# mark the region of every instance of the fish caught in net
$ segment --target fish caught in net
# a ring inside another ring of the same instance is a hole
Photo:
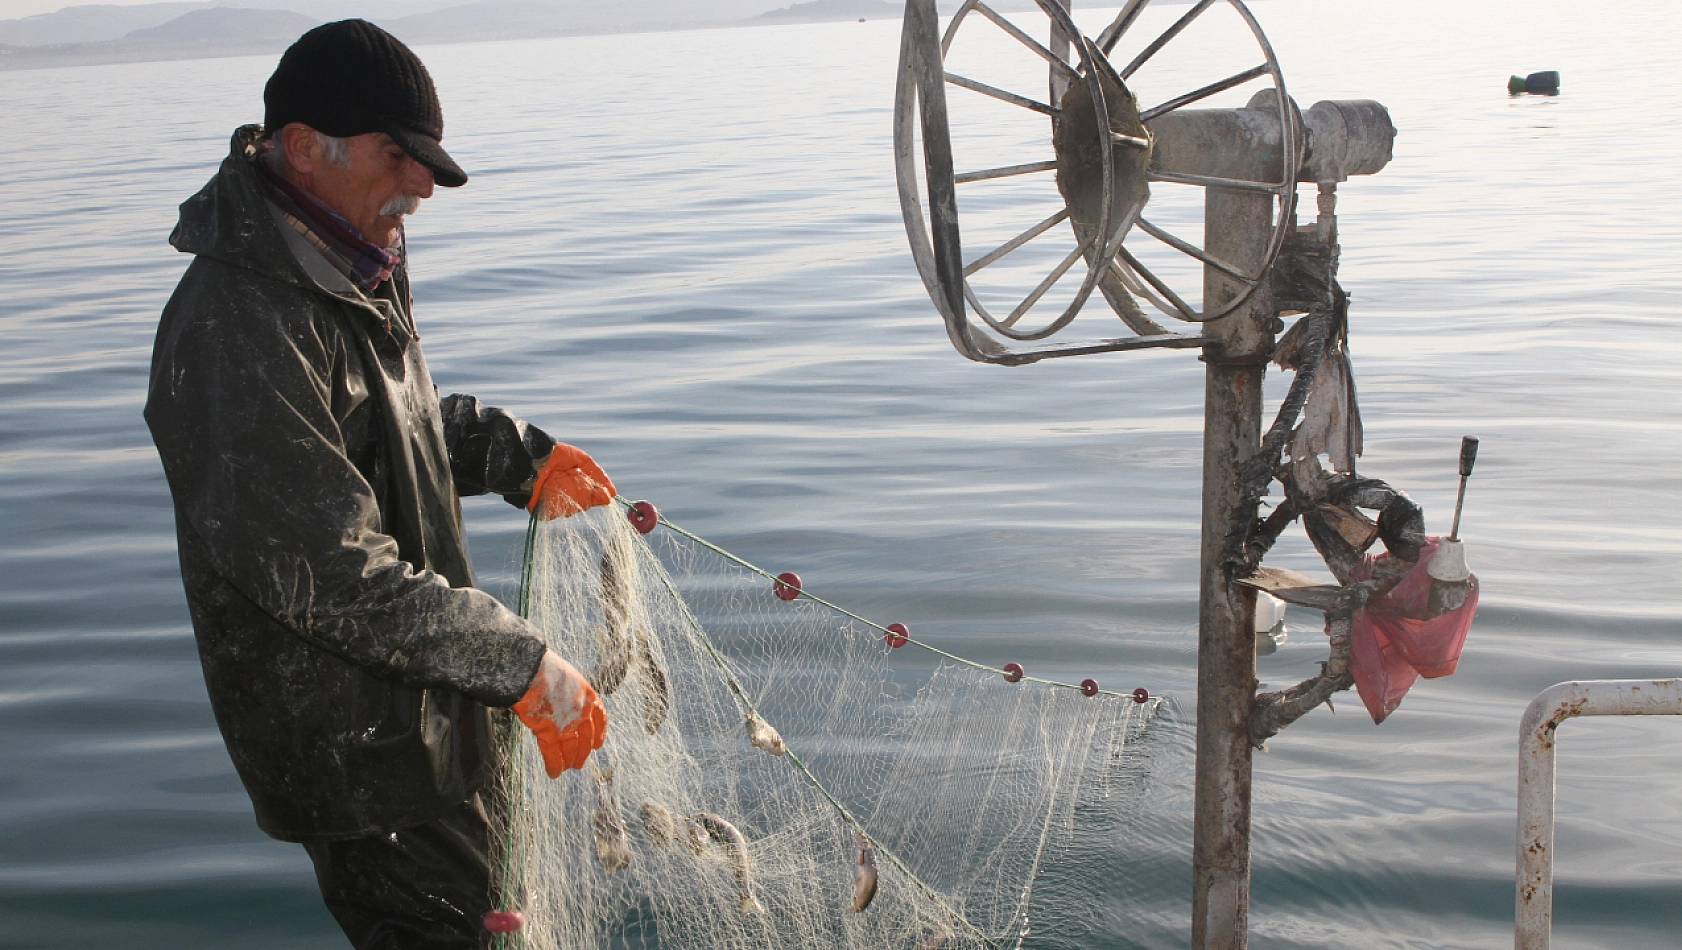
[[[584,671],[606,704],[610,723],[605,744],[583,769],[549,781],[533,745],[514,735],[505,779],[508,851],[497,882],[504,908],[524,913],[524,926],[498,939],[507,948],[970,948],[1022,946],[1038,874],[1076,836],[1087,813],[1101,814],[1128,742],[1148,724],[1160,700],[1003,675],[884,628],[785,586],[780,597],[769,575],[664,522],[645,538],[617,506],[532,525],[521,602],[552,648]]]

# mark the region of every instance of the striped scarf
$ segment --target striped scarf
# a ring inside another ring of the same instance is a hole
[[[292,227],[332,263],[354,284],[365,293],[371,293],[379,284],[388,279],[403,259],[404,245],[401,229],[391,248],[381,248],[363,238],[359,230],[341,215],[270,168],[267,154],[258,157],[254,164],[264,196],[281,210]]]

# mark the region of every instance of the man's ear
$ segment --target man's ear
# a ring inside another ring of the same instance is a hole
[[[305,177],[313,175],[322,159],[315,131],[303,123],[295,122],[282,127],[278,137],[278,144],[282,148],[286,166],[294,176]]]

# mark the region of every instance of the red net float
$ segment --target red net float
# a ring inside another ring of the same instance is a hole
[[[791,572],[785,572],[778,575],[774,584],[774,590],[777,597],[785,601],[793,601],[798,597],[802,587],[802,582],[798,574]]]
[[[1094,678],[1088,678],[1083,680],[1079,687],[1082,694],[1089,697],[1096,695],[1099,691],[1099,684]]]
[[[650,533],[658,523],[659,517],[657,509],[651,502],[644,500],[633,503],[627,511],[628,520],[641,534],[646,535]]]
[[[483,926],[489,932],[498,934],[515,932],[522,929],[525,922],[522,912],[512,911],[493,910],[487,913],[483,919]]]
[[[1136,704],[1143,704],[1149,701],[1150,695],[1147,689],[1141,687],[1133,690],[1132,697]]]
[[[903,646],[909,641],[909,629],[905,624],[896,622],[887,626],[884,638],[891,648],[898,648]]]
[[[1004,678],[1007,682],[1014,683],[1020,681],[1025,674],[1025,671],[1021,664],[1014,662],[1010,662],[1005,665],[1002,670]]]

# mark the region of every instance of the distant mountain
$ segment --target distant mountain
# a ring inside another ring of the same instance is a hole
[[[116,42],[120,44],[158,48],[174,46],[201,46],[207,44],[227,44],[231,41],[250,47],[282,49],[320,21],[289,10],[255,9],[220,7],[193,11],[155,27],[133,31]]]
[[[240,0],[171,0],[166,2],[125,5],[102,4],[70,6],[52,13],[0,21],[0,44],[12,46],[39,46],[101,42],[120,39],[135,31],[160,26],[188,12],[215,7],[241,6]],[[451,5],[459,5],[460,0],[268,0],[265,6],[304,14],[318,21],[359,17],[375,20],[400,18]]]
[[[158,26],[187,12],[212,6],[210,2],[166,2],[129,6],[103,4],[68,7],[57,12],[18,19],[0,21],[0,44],[16,46],[33,46],[106,41],[118,39],[135,30]]]
[[[0,69],[22,69],[61,66],[227,56],[280,51],[319,21],[292,11],[216,7],[190,11],[163,24],[130,32],[118,40],[33,46],[0,45]]]
[[[555,35],[566,33],[615,32],[634,28],[647,22],[636,5],[587,0],[566,2],[534,2],[530,0],[483,0],[473,3],[456,5],[419,14],[379,20],[379,25],[411,44]]]
[[[889,3],[882,0],[810,0],[761,14],[757,20],[792,21],[828,21],[852,19],[872,19],[901,18],[904,10],[903,3]]]
[[[290,10],[314,17],[323,22],[351,18],[360,18],[372,21],[388,20],[423,13],[450,6],[460,5],[463,0],[269,0],[265,6]]]
[[[385,18],[375,21],[408,43],[440,43],[479,40],[683,29],[727,25],[763,11],[771,0],[483,0],[398,18]]]
[[[763,13],[747,22],[757,23],[833,21],[855,19],[877,20],[884,19],[902,20],[904,13],[904,0],[808,0],[788,7]],[[990,0],[988,6],[994,10],[1004,12],[1038,10],[1035,0]],[[942,16],[954,14],[963,0],[938,0],[937,7]],[[1196,0],[1158,0],[1159,3],[1190,3]]]
[[[289,9],[252,9],[187,2],[148,4],[130,8],[106,6],[72,8],[39,17],[0,22],[0,70],[278,52],[320,19]],[[268,0],[289,7],[317,11],[335,19],[362,15],[410,44],[424,44],[568,35],[632,32],[732,25],[763,10],[770,0],[487,0],[442,7],[447,0]],[[101,11],[125,11],[126,23],[141,23],[115,38],[40,43],[41,38],[82,35],[110,35],[111,30],[90,34],[88,24]],[[38,23],[26,31],[19,24]]]

